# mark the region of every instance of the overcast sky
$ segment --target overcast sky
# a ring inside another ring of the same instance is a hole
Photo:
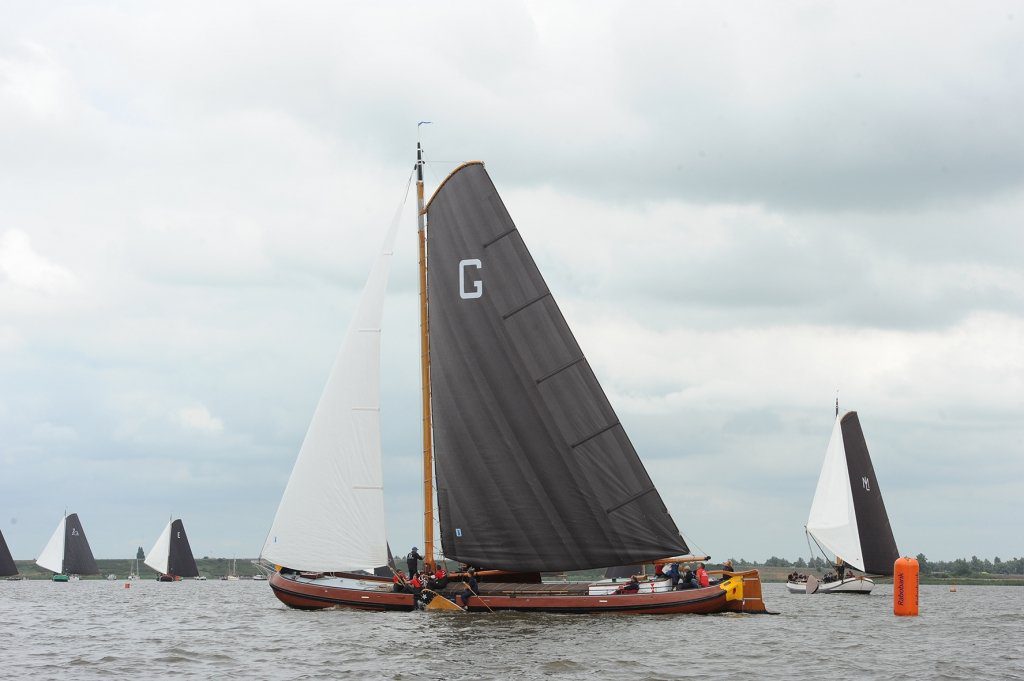
[[[459,160],[482,159],[657,486],[692,547],[720,557],[808,556],[803,530],[832,423],[836,389],[842,408],[859,412],[900,551],[937,558],[1024,555],[1024,57],[1024,20],[1019,3],[729,3],[448,3],[30,2],[0,1],[0,526],[17,559],[36,557],[65,509],[79,513],[97,557],[126,557],[152,545],[170,514],[183,517],[197,555],[257,555],[372,259],[402,195],[414,157],[417,120],[427,119],[428,193]],[[415,216],[405,210],[384,321],[382,398],[389,539],[396,552],[421,544]]]

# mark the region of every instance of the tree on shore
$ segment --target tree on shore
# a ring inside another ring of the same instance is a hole
[[[144,560],[145,558],[145,553],[142,546],[139,546],[137,550],[136,559],[139,560]]]

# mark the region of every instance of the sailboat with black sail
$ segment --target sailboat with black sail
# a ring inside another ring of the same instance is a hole
[[[653,563],[690,552],[592,371],[481,162],[463,163],[442,182],[428,204],[423,201],[422,160],[418,149],[418,175],[423,416],[425,555],[428,570],[440,557],[475,569],[479,590],[468,599],[468,609],[594,613],[764,612],[757,572],[724,574],[720,584],[680,592],[645,577],[639,591],[610,595],[605,584],[543,581],[542,573]],[[311,424],[262,555],[276,565],[269,581],[280,601],[298,609],[340,606],[382,610],[412,610],[418,603],[413,594],[393,591],[391,580],[365,573],[386,561],[379,437],[379,314],[396,227],[392,224]],[[433,507],[435,482],[442,550],[435,549]],[[460,574],[438,596],[451,599],[465,588]]]
[[[837,403],[836,417],[806,526],[807,535],[826,553],[836,557],[835,572],[829,574],[825,580],[791,581],[786,585],[791,593],[870,593],[875,583],[867,575],[892,576],[895,561],[899,555],[857,412],[850,411],[840,416]]]
[[[165,582],[179,581],[183,578],[199,576],[199,572],[181,519],[171,519],[167,524],[154,545],[146,555],[144,563],[158,572],[158,581]]]
[[[41,567],[54,573],[51,580],[59,582],[66,582],[70,579],[76,579],[81,575],[90,575],[99,574],[99,570],[93,555],[80,520],[77,514],[73,513],[63,517],[35,563]]]
[[[0,577],[13,577],[18,575],[18,570],[2,532],[0,532]]]

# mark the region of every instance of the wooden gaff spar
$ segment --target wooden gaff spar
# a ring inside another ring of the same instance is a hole
[[[423,201],[422,152],[418,145],[416,163],[421,297],[425,548],[428,567],[439,556],[479,570],[479,594],[470,598],[468,611],[508,610],[585,613],[765,612],[757,572],[728,573],[719,585],[673,592],[669,581],[643,579],[637,593],[619,594],[615,583],[542,582],[541,573],[654,563],[663,557],[689,554],[688,548],[573,336],[481,162],[468,162],[455,169],[440,185],[429,202]],[[394,224],[371,275],[302,447],[261,557],[276,566],[269,581],[278,598],[291,607],[311,609],[339,606],[379,610],[411,610],[417,606],[412,594],[392,592],[390,579],[365,574],[386,561],[379,448],[379,322],[394,236]],[[433,533],[433,497],[436,492],[442,552],[436,551]],[[463,590],[461,573],[442,594],[453,600]],[[372,332],[372,346],[359,338],[353,329]]]

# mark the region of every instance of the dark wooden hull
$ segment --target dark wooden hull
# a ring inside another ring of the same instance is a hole
[[[509,611],[578,614],[612,613],[619,614],[707,614],[726,611],[726,592],[716,587],[649,594],[595,596],[583,595],[492,595],[485,592],[469,599],[468,609],[472,612]]]
[[[761,613],[766,612],[761,596],[759,576],[754,572],[744,574],[743,598],[728,598],[728,593],[717,585],[706,588],[646,594],[595,596],[580,594],[532,592],[529,583],[510,590],[504,584],[498,593],[489,590],[500,585],[481,584],[481,596],[470,597],[468,609],[472,612],[512,611],[581,614],[609,613],[620,614],[707,614],[721,612],[738,612]],[[277,598],[290,607],[310,610],[339,607],[381,611],[410,611],[416,608],[411,594],[358,590],[289,579],[275,572],[268,580]],[[454,598],[451,586],[446,595]]]
[[[411,611],[416,609],[412,594],[389,592],[381,592],[342,588],[289,579],[276,572],[269,577],[269,583],[278,599],[286,605],[295,609],[314,610],[336,607],[344,607],[375,611]]]

